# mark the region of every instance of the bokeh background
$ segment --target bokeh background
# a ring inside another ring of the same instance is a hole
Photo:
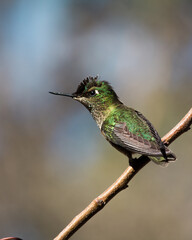
[[[128,165],[128,160],[114,149],[105,141],[87,110],[78,103],[70,99],[49,95],[49,91],[75,92],[78,84],[87,76],[99,74],[100,78],[110,82],[124,103],[139,110],[151,121],[162,136],[174,126],[187,112],[191,108],[192,98],[192,4],[190,0],[168,0],[164,1],[152,0],[121,0],[117,1],[101,0],[94,1],[88,0],[40,0],[36,1],[16,0],[0,0],[0,237],[17,236],[25,240],[53,239],[69,221],[118,177]],[[174,142],[171,146],[179,161],[164,169],[152,163],[148,164],[131,182],[128,189],[122,192],[71,238],[80,240],[115,239],[157,239],[183,239],[187,240],[192,238],[191,226],[192,222],[192,146],[192,135],[189,131]]]

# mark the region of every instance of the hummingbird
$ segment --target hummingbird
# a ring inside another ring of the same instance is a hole
[[[156,130],[147,118],[143,116],[140,112],[124,105],[119,99],[116,93],[108,82],[99,80],[98,76],[94,77],[89,76],[82,81],[77,88],[76,92],[69,94],[58,92],[48,92],[52,94],[69,97],[79,102],[85,106],[91,114],[93,118],[96,122],[102,134],[109,143],[116,149],[127,156],[129,158],[129,162],[133,161],[132,154],[138,154],[146,156],[155,163],[164,166],[166,166],[169,162],[177,160],[175,154],[165,146]]]

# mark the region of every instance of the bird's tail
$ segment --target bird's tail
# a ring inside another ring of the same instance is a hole
[[[166,153],[167,159],[166,159],[162,156],[157,156],[159,157],[153,156],[149,156],[150,160],[151,160],[157,164],[162,166],[164,167],[168,166],[169,163],[172,162],[176,161],[176,157],[174,153],[167,148],[166,149]]]

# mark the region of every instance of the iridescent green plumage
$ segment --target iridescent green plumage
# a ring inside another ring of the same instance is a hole
[[[126,106],[119,100],[117,95],[112,88],[108,82],[98,80],[98,78],[88,77],[79,85],[75,93],[68,95],[60,93],[52,93],[58,95],[62,95],[71,97],[76,100],[80,102],[89,110],[96,122],[105,138],[118,150],[126,155],[131,159],[133,153],[138,153],[142,155],[146,155],[153,161],[158,164],[164,165],[170,161],[174,161],[176,158],[174,154],[163,144],[157,132],[150,122],[139,112],[133,109]]]

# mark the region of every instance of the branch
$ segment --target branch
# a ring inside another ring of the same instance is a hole
[[[190,129],[190,125],[192,124],[192,107],[189,111],[178,124],[163,137],[162,140],[167,146],[170,144],[177,138],[182,134]]]
[[[92,217],[98,212],[116,195],[121,191],[126,188],[128,187],[128,183],[138,172],[141,169],[150,161],[148,157],[146,156],[142,156],[136,160],[134,160],[131,164],[115,182],[106,190],[100,195],[96,198],[79,214],[70,222],[54,240],[64,240],[68,239],[83,225]],[[190,129],[190,125],[192,124],[192,108],[191,108],[184,118],[168,133],[162,138],[162,140],[167,146],[182,134],[185,132]]]
[[[6,237],[8,238],[4,238],[0,239],[1,240],[22,240],[22,239],[15,237]]]

